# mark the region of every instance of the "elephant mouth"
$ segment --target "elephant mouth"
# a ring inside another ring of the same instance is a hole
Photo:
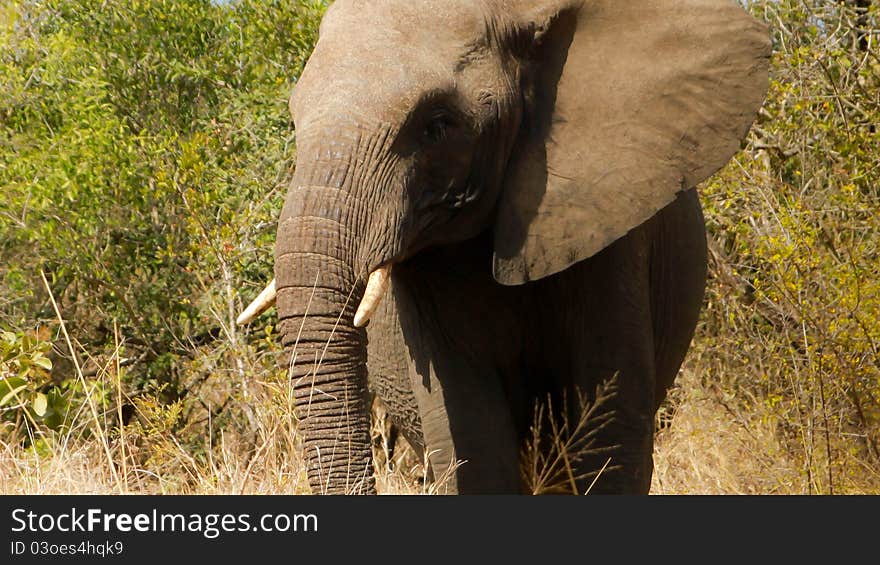
[[[370,273],[364,293],[354,318],[354,327],[359,328],[364,327],[377,309],[389,286],[392,264],[390,263],[378,267]],[[277,293],[275,279],[272,279],[259,295],[248,306],[235,321],[239,325],[246,325],[275,304]]]

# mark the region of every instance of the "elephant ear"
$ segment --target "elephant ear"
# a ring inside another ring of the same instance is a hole
[[[515,22],[511,27],[522,52],[525,106],[522,127],[508,166],[495,227],[494,277],[502,284],[519,284],[551,275],[594,254],[642,223],[674,199],[678,192],[694,186],[721,168],[739,148],[767,92],[770,45],[767,29],[731,0],[597,0],[544,2],[510,1]]]

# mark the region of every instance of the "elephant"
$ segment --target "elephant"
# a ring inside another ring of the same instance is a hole
[[[706,231],[696,186],[725,165],[739,150],[767,93],[771,47],[767,27],[730,0],[338,0],[323,15],[316,45],[293,89],[289,104],[297,139],[296,165],[277,227],[274,280],[238,320],[245,325],[273,303],[276,307],[311,491],[328,494],[376,494],[370,427],[372,393],[384,402],[392,419],[449,494],[525,494],[523,445],[536,433],[536,407],[545,401],[547,422],[571,421],[601,401],[601,424],[581,430],[591,447],[566,460],[567,493],[649,493],[653,468],[654,418],[690,347],[701,310],[707,275]]]

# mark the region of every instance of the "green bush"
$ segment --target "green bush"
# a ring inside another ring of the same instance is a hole
[[[127,392],[158,390],[168,402],[187,396],[196,371],[205,379],[208,368],[185,368],[208,354],[219,358],[242,347],[231,319],[241,307],[240,288],[249,294],[270,275],[274,225],[295,154],[286,98],[311,49],[324,5],[320,2],[244,1],[223,5],[205,0],[166,1],[28,0],[11,3],[0,12],[0,309],[4,326],[22,331],[56,319],[39,273],[45,271],[70,333],[78,340],[88,376],[114,351],[115,338],[125,347]],[[63,346],[49,356],[57,361],[53,376],[60,385],[76,375]]]
[[[704,186],[703,192],[713,260],[707,307],[695,344],[701,359],[710,358],[702,379],[722,385],[725,397],[737,400],[743,410],[762,413],[776,422],[792,453],[801,457],[803,492],[833,492],[867,480],[877,482],[880,457],[880,185],[880,61],[877,35],[878,7],[876,2],[783,1],[750,3],[756,13],[770,24],[775,46],[770,92],[744,152]]]
[[[17,430],[24,424],[23,420],[29,419],[34,425],[37,420],[44,422],[51,428],[59,427],[67,410],[66,404],[57,387],[51,387],[48,394],[41,391],[52,383],[48,372],[52,369],[52,362],[46,355],[52,345],[35,333],[16,333],[8,331],[0,331],[0,412],[4,424]]]

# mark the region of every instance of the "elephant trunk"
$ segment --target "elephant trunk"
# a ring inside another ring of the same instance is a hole
[[[348,199],[341,183],[327,183],[327,175],[301,174],[299,167],[279,222],[276,256],[277,307],[283,344],[290,353],[290,370],[295,400],[295,412],[302,437],[309,482],[313,493],[342,494],[375,493],[370,434],[370,416],[366,368],[366,333],[354,324],[355,314],[366,287],[353,266],[357,245],[351,220],[359,215],[347,205]]]

